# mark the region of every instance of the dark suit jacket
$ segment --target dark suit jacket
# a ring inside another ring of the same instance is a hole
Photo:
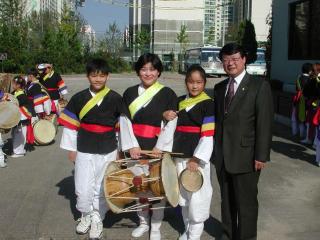
[[[224,113],[224,101],[228,79],[217,84],[214,89],[215,115],[215,143],[214,160],[218,175],[224,164],[224,166],[227,172],[235,174],[241,173],[245,173],[254,171],[254,160],[265,162],[270,160],[270,149],[272,133],[273,111],[272,95],[269,83],[261,79],[255,79],[247,73],[242,80],[232,100],[227,114]]]

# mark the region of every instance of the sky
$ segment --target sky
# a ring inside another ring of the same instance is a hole
[[[96,32],[97,36],[104,34],[109,24],[116,22],[121,31],[124,30],[125,26],[128,25],[129,12],[129,8],[121,4],[112,5],[110,0],[86,0],[84,6],[85,7],[78,7],[78,12],[83,16],[87,23],[91,25]],[[124,2],[126,1],[114,1],[117,3]]]

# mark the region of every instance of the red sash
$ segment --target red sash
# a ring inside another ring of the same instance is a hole
[[[154,138],[159,135],[161,130],[160,127],[152,126],[153,125],[137,124],[133,124],[132,127],[133,127],[133,131],[136,136],[147,138]]]
[[[80,125],[80,129],[81,128],[87,131],[97,133],[104,133],[109,132],[114,130],[114,128],[109,126],[105,126],[94,124],[81,123]]]

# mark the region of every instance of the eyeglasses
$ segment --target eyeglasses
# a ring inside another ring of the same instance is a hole
[[[224,64],[232,63],[236,63],[240,61],[241,57],[237,57],[239,58],[223,58],[222,61]]]

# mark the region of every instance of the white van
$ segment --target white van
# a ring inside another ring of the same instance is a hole
[[[267,71],[266,67],[265,54],[265,49],[261,48],[258,48],[257,51],[257,60],[253,63],[246,65],[246,70],[249,74],[254,75],[256,75],[265,76]]]

